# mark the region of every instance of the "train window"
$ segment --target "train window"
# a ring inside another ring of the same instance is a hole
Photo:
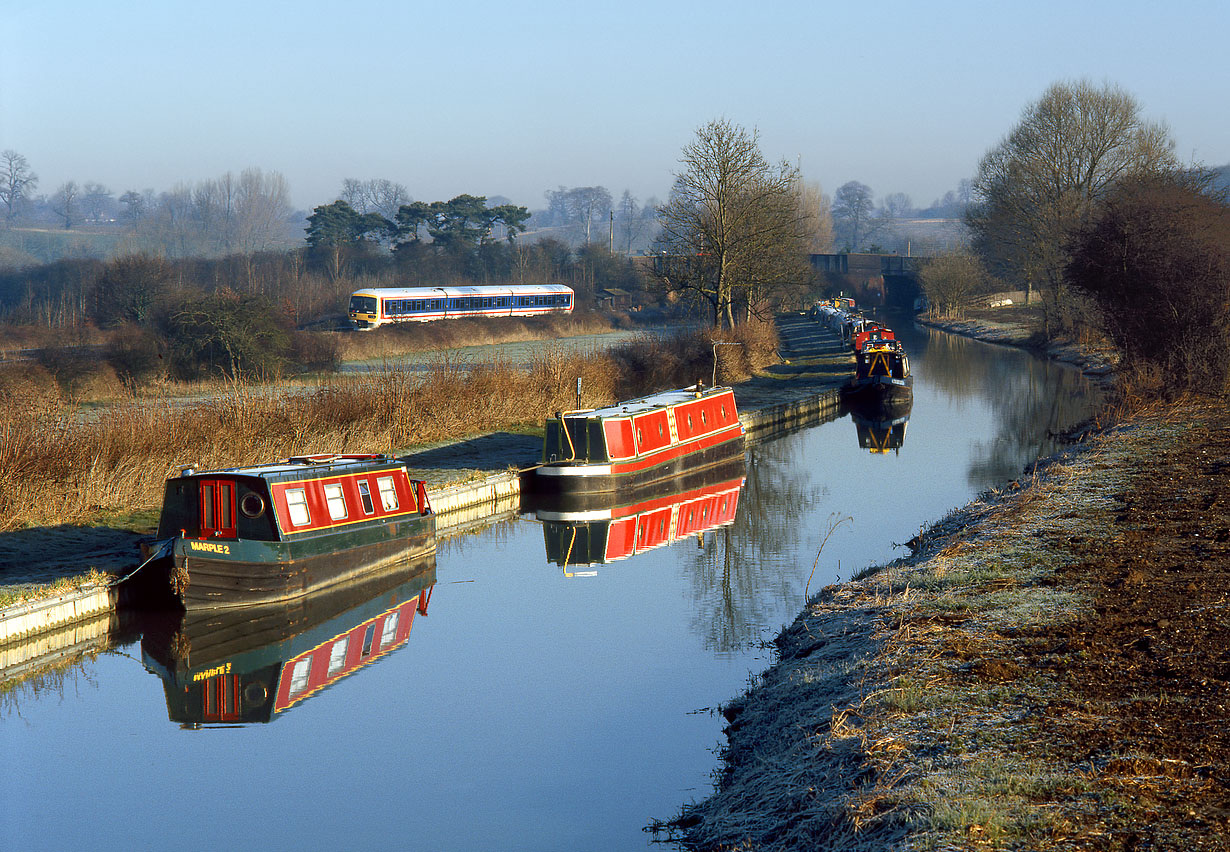
[[[310,523],[310,514],[306,499],[305,489],[299,488],[285,491],[291,524],[295,526],[302,526]]]
[[[358,488],[363,509],[365,514],[371,514],[375,511],[369,484],[365,479],[358,482]]]
[[[399,619],[400,611],[394,611],[386,616],[382,630],[380,643],[382,649],[387,649],[391,643],[395,640]]]
[[[344,668],[349,646],[349,633],[334,642],[331,649],[328,670],[328,676],[334,676]]]
[[[312,657],[310,655],[295,663],[292,672],[290,688],[290,693],[292,696],[301,693],[307,688],[310,678]]]
[[[392,511],[398,508],[398,499],[393,477],[379,477],[377,483],[383,508],[387,511]]]
[[[324,485],[326,501],[331,519],[336,520],[341,520],[346,518],[348,513],[342,486],[340,483],[333,483]]]

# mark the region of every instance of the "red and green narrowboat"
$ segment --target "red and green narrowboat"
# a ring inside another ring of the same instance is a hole
[[[394,566],[286,602],[249,607],[196,610],[150,617],[143,629],[142,662],[162,679],[169,719],[190,727],[271,722],[289,709],[363,669],[406,643],[417,615],[425,615],[436,579],[435,554],[400,560]]]
[[[404,463],[386,455],[307,455],[265,465],[200,472],[187,468],[166,483],[158,540],[170,543],[170,588],[185,608],[241,606],[291,599],[354,577],[399,559],[435,552],[435,521],[423,482],[409,479]]]
[[[546,420],[543,463],[535,472],[534,489],[543,494],[577,494],[610,492],[671,479],[695,470],[743,456],[744,428],[740,422],[733,391],[726,387],[703,388],[700,384],[693,388],[668,391],[598,409],[564,412]]]

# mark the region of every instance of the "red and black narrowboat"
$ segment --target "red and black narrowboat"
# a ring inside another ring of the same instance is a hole
[[[543,525],[547,559],[564,568],[613,562],[733,523],[737,513],[739,494],[745,480],[742,459],[697,474],[662,483],[639,492],[635,499],[610,502],[605,506],[583,503],[558,502],[550,508],[537,508],[534,515]]]
[[[191,727],[270,722],[295,705],[379,660],[408,641],[416,615],[425,615],[436,579],[435,554],[400,560],[395,566],[288,602],[250,607],[187,611],[174,618],[166,615],[146,625],[142,640],[143,664],[162,678],[169,719]]]
[[[726,387],[703,388],[699,383],[695,388],[668,391],[602,408],[560,413],[546,421],[543,462],[535,472],[535,490],[545,494],[601,493],[644,486],[743,456],[744,428],[740,422],[733,391]]]
[[[912,404],[912,389],[913,379],[907,354],[899,341],[873,333],[856,350],[855,376],[842,388],[845,401],[852,406],[899,406]]]
[[[185,608],[241,606],[291,599],[357,576],[402,558],[435,552],[435,521],[423,482],[410,479],[404,464],[387,455],[305,455],[266,465],[200,472],[187,468],[166,483],[157,539],[170,549],[170,588]]]

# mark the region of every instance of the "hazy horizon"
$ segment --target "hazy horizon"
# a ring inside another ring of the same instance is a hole
[[[1164,8],[1144,2],[1038,3],[1012,8],[971,2],[877,3],[858,9],[821,4],[627,3],[615,9],[538,2],[524,9],[482,2],[455,8],[361,0],[344,8],[314,2],[245,4],[227,0],[196,8],[135,1],[121,7],[70,0],[6,0],[0,19],[10,36],[0,57],[0,147],[24,154],[41,180],[36,193],[50,195],[67,180],[101,182],[117,196],[128,190],[161,191],[253,167],[285,175],[295,207],[308,209],[335,199],[345,178],[394,180],[420,200],[444,200],[462,193],[504,197],[535,210],[544,207],[543,192],[560,187],[604,185],[616,199],[626,188],[641,200],[667,197],[681,149],[702,125],[719,116],[758,132],[765,156],[795,163],[828,194],[850,179],[868,184],[878,198],[900,191],[924,208],[975,172],[980,156],[1014,126],[1024,107],[1054,81],[1082,79],[1118,84],[1141,103],[1144,117],[1169,124],[1180,160],[1218,166],[1230,162],[1230,136],[1222,116],[1230,59],[1200,44],[1193,34],[1224,32],[1230,11],[1214,0],[1181,0]]]

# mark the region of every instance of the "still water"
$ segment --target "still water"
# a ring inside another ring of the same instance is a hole
[[[707,794],[722,738],[717,706],[739,694],[771,658],[764,644],[803,607],[805,593],[905,552],[899,545],[950,509],[1015,477],[1030,460],[1054,450],[1051,436],[1095,411],[1098,396],[1073,369],[895,321],[913,361],[916,397],[907,424],[880,442],[900,445],[876,454],[860,447],[859,429],[849,416],[750,446],[743,488],[712,512],[735,510],[733,522],[619,559],[584,565],[573,529],[524,518],[440,544],[433,571],[361,604],[336,604],[297,647],[288,641],[256,651],[221,643],[218,660],[279,665],[316,646],[328,661],[330,639],[350,632],[371,656],[321,689],[295,686],[289,663],[283,687],[301,690],[265,723],[228,719],[225,697],[210,696],[189,678],[164,687],[169,647],[153,628],[56,675],[24,682],[0,694],[0,846],[13,849],[239,849],[622,850],[649,846],[643,825]],[[171,720],[212,709],[224,724],[198,726]],[[193,634],[191,654],[207,656],[208,636]]]

